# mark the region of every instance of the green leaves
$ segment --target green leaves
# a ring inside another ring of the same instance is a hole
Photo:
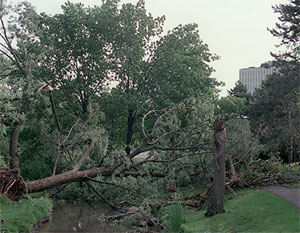
[[[12,84],[10,92],[0,100],[8,99],[7,105],[3,105],[3,112],[10,112],[10,118],[14,121],[13,111],[24,103],[18,100],[14,103],[16,92],[21,97],[25,96],[28,103],[26,111],[18,111],[19,114],[24,112],[25,116],[19,142],[20,154],[28,164],[24,168],[31,168],[30,155],[43,155],[39,161],[57,174],[72,169],[82,154],[89,154],[83,164],[83,169],[99,166],[110,166],[121,160],[119,169],[128,169],[133,162],[129,159],[125,159],[124,147],[128,146],[127,155],[134,149],[141,151],[154,145],[163,150],[158,159],[173,159],[187,154],[184,148],[191,148],[189,153],[196,154],[201,143],[208,139],[209,132],[203,133],[209,126],[208,118],[213,115],[214,107],[210,101],[215,96],[218,83],[210,77],[212,69],[208,63],[217,57],[209,53],[208,47],[200,38],[196,24],[180,25],[163,37],[164,16],[155,18],[145,9],[145,1],[141,0],[134,4],[127,4],[120,6],[118,0],[106,0],[100,6],[86,7],[82,4],[65,3],[62,7],[63,12],[55,15],[37,14],[30,5],[23,5],[19,12],[24,12],[14,23],[12,34],[18,38],[20,58],[24,58],[24,75],[10,75],[5,84]],[[143,134],[142,125],[143,116],[150,111],[156,112],[144,123],[145,132],[152,136],[145,138]],[[46,84],[54,88],[51,92],[38,88]],[[168,153],[176,147],[183,150],[175,153]],[[164,171],[164,167],[158,165],[158,169]],[[164,115],[157,121],[160,114]],[[89,149],[92,143],[94,149]],[[202,152],[207,148],[201,148]]]
[[[235,118],[233,117],[238,117],[242,115],[245,109],[246,98],[238,98],[234,96],[226,96],[228,97],[223,97],[219,100],[217,102],[217,106],[215,114],[218,115],[225,115]]]
[[[177,103],[188,97],[195,96],[212,96],[214,92],[213,90],[216,84],[214,79],[210,78],[211,73],[213,70],[207,63],[215,58],[208,51],[207,45],[202,42],[198,34],[197,25],[194,24],[184,25],[185,26],[180,25],[171,31],[158,42],[158,47],[155,56],[155,62],[153,71],[153,75],[155,78],[151,84],[151,92],[150,94],[155,102],[165,106],[169,105],[171,103]]]
[[[252,123],[252,127],[262,127],[267,129],[261,138],[262,142],[267,145],[270,150],[274,152],[279,151],[282,158],[287,161],[293,159],[298,156],[299,146],[300,146],[299,141],[300,124],[299,118],[300,112],[299,104],[300,100],[299,98],[300,86],[300,66],[299,62],[283,62],[279,67],[280,73],[274,74],[267,79],[259,90],[255,93],[253,102],[249,107],[249,117]],[[288,155],[294,155],[293,158],[288,159]]]

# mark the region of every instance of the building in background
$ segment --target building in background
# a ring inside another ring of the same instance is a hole
[[[243,68],[239,70],[239,81],[245,85],[247,89],[247,91],[251,93],[252,94],[254,93],[255,89],[259,88],[262,82],[262,81],[266,79],[268,75],[270,75],[277,71],[277,68],[274,66],[272,61],[269,61],[269,62],[261,64],[260,67],[255,67]]]

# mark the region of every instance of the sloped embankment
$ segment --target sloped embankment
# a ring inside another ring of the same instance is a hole
[[[14,201],[10,200],[7,196],[0,195],[0,216],[1,220],[0,225],[0,232],[4,233],[9,232],[32,232],[33,227],[40,221],[46,218],[50,213],[52,209],[52,203],[50,199],[44,198],[37,198],[23,199],[19,201]]]

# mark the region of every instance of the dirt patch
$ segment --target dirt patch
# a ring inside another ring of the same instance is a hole
[[[280,186],[269,186],[261,188],[280,197],[288,202],[293,205],[300,210],[300,189],[298,188],[291,188]]]

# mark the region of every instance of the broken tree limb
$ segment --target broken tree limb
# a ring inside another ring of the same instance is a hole
[[[96,140],[93,138],[92,138],[89,146],[83,155],[82,155],[80,159],[74,167],[72,171],[78,171],[82,165],[84,161],[86,158],[87,157],[88,157],[94,147],[95,143]]]

